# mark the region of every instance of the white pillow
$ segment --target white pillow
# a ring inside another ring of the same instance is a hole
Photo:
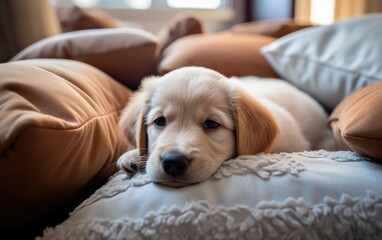
[[[366,85],[372,84],[382,79],[382,14],[375,14],[351,19],[326,26],[309,28],[288,35],[275,41],[266,47],[262,48],[262,52],[275,71],[281,76],[299,88],[305,91],[323,104],[327,109],[332,110],[341,100],[354,91]]]
[[[271,154],[260,154],[253,156],[243,156],[224,162],[222,167],[209,179],[201,183],[181,188],[172,188],[154,184],[144,175],[139,175],[131,180],[123,180],[127,176],[120,172],[111,178],[109,182],[79,206],[65,222],[55,227],[46,230],[43,239],[220,239],[382,239],[382,166],[351,152],[327,152],[322,150],[310,152]]]

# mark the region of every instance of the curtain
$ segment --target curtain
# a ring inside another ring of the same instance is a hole
[[[329,5],[325,6],[324,2],[328,3],[331,2],[333,3],[334,10],[331,17],[333,21],[341,20],[370,13],[382,12],[382,0],[334,0],[328,1],[314,0],[295,0],[295,18],[297,22],[312,22],[312,11],[315,11],[312,8],[314,2],[319,1],[320,6],[327,7],[326,12],[322,13],[326,13],[331,10]]]
[[[55,10],[48,0],[0,0],[0,63],[7,61],[22,49],[37,41],[47,37],[61,33],[61,28],[58,21]]]

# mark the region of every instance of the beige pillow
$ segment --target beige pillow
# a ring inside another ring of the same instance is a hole
[[[86,193],[103,183],[116,170],[115,161],[126,149],[126,142],[119,130],[117,124],[119,114],[132,94],[129,90],[102,72],[86,64],[69,60],[49,60],[30,60],[0,64],[0,213],[0,227],[15,227],[27,224],[34,223],[36,219],[55,213],[66,207],[82,194]]]
[[[351,150],[372,158],[382,161],[382,82],[380,82],[375,84],[365,87],[353,93],[343,100],[334,110],[330,117],[330,124],[340,150]]]
[[[157,56],[157,38],[152,34],[142,30],[126,28],[121,28],[117,29],[105,29],[85,30],[65,33],[42,40],[30,46],[11,59],[18,60],[36,58],[58,58],[71,59],[81,61],[91,65],[103,71],[122,83],[132,89],[136,89],[139,85],[142,78],[153,73],[155,63]]]
[[[274,38],[270,37],[243,34],[218,33],[214,34],[197,34],[184,37],[177,40],[173,43],[163,52],[161,60],[158,67],[158,73],[163,74],[175,69],[186,66],[200,66],[213,69],[227,76],[237,76],[254,75],[262,77],[277,77],[277,75],[265,59],[260,52],[260,48],[274,41]]]

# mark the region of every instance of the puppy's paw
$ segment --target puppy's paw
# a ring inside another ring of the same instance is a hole
[[[132,178],[140,169],[139,170],[139,166],[142,160],[142,156],[140,156],[138,149],[134,149],[127,152],[120,157],[117,162],[117,167],[122,170],[126,172],[128,178]]]

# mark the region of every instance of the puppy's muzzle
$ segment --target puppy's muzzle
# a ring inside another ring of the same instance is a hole
[[[190,161],[188,157],[178,152],[168,152],[163,155],[161,164],[163,169],[165,173],[174,177],[178,177],[184,175],[189,165]]]

